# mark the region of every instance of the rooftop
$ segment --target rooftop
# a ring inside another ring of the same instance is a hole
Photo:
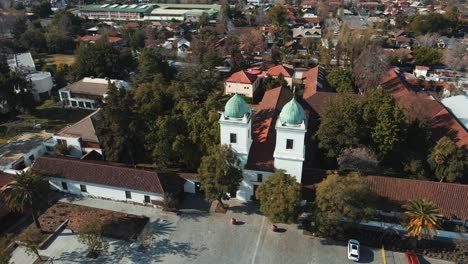
[[[254,115],[252,127],[252,140],[253,140],[248,157],[247,163],[245,167],[246,169],[263,171],[274,171],[274,160],[273,155],[275,146],[276,132],[274,125],[278,117],[283,106],[293,98],[293,93],[288,89],[279,87],[265,92],[264,96],[257,108],[257,110]]]
[[[421,199],[429,200],[436,204],[441,209],[441,213],[447,218],[452,219],[459,219],[468,220],[468,185],[447,183],[409,179],[396,178],[379,176],[368,176],[367,179],[371,189],[381,197],[386,199],[387,203],[385,207],[389,209],[401,210],[400,206],[408,200]]]
[[[100,119],[98,113],[99,109],[76,123],[72,125],[67,126],[54,134],[58,136],[69,137],[81,137],[82,141],[94,143],[100,143],[96,135],[96,127],[100,125]]]
[[[225,82],[238,83],[249,84],[253,84],[257,79],[257,75],[253,74],[249,72],[243,71],[239,71],[237,72],[232,74],[229,78],[225,80]]]
[[[271,76],[277,76],[280,74],[281,74],[285,77],[292,77],[294,73],[294,70],[291,68],[282,65],[278,65],[273,67],[272,66],[269,70],[268,68],[267,74]]]
[[[451,97],[443,99],[442,98],[442,103],[445,107],[449,109],[452,114],[456,117],[465,128],[466,129],[468,129],[468,96],[466,95],[460,95]]]
[[[101,5],[87,5],[79,7],[80,11],[95,12],[103,11],[110,12],[133,12],[149,14],[157,5],[151,4],[143,4],[139,5],[135,4],[130,5],[126,4],[122,5],[116,4],[105,4]]]
[[[118,80],[111,80],[103,78],[92,78],[86,77],[79,81],[71,84],[61,89],[65,91],[69,91],[73,93],[94,95],[101,96],[107,93],[109,84],[109,82],[116,84],[116,87],[127,87],[128,85],[126,82]]]
[[[30,52],[25,52],[27,53],[22,53],[14,54],[10,55],[7,61],[8,64],[10,68],[10,70],[15,70],[19,68],[23,68],[29,70],[35,70],[35,65],[34,61]]]
[[[0,146],[0,166],[6,166],[18,160],[32,150],[42,145],[43,142],[52,137],[51,133],[42,132],[38,133],[25,133],[15,137],[9,140],[7,144]]]
[[[98,161],[90,161],[67,158],[59,157],[50,157],[44,156],[37,159],[32,168],[37,171],[51,177],[56,177],[83,182],[115,187],[146,192],[161,194],[167,192],[178,191],[181,187],[183,183],[183,177],[177,173],[160,172],[156,171],[131,168],[121,164]]]

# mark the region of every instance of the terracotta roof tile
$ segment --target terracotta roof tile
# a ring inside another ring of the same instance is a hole
[[[244,71],[239,71],[237,72],[232,74],[229,78],[225,80],[225,82],[238,83],[249,84],[253,84],[257,79],[257,75]]]
[[[319,85],[320,82],[323,88],[325,77],[325,72],[323,68],[319,66],[317,66],[304,72],[302,76],[303,77],[304,89],[303,98],[306,99],[314,94],[320,90]]]
[[[267,74],[271,76],[277,76],[280,74],[281,74],[285,77],[292,77],[294,73],[294,70],[291,68],[282,65],[278,65],[271,68],[267,71]]]
[[[15,182],[15,179],[13,175],[2,172],[0,172],[0,193],[5,189],[8,184]]]
[[[76,181],[91,183],[128,189],[160,194],[179,188],[172,183],[181,178],[175,173],[169,173],[129,168],[122,164],[111,163],[98,161],[89,161],[57,157],[48,157],[44,156],[37,159],[32,168],[48,176],[53,176]]]
[[[377,176],[368,176],[367,178],[371,189],[380,196],[387,199],[389,202],[398,204],[398,206],[410,200],[419,199],[424,199],[429,200],[436,204],[441,209],[441,213],[447,218],[452,219],[459,219],[468,220],[468,185],[445,183],[438,182],[396,178]]]
[[[245,168],[250,170],[269,171],[274,172],[274,161],[273,154],[275,146],[276,134],[275,123],[282,108],[288,101],[292,99],[293,95],[289,89],[279,87],[265,92],[263,99],[258,106],[257,110],[254,114],[252,129],[252,136],[253,142],[249,152],[248,160]]]
[[[90,35],[86,35],[82,37],[81,36],[80,40],[85,42],[98,41],[101,37],[100,35],[96,35],[92,36]],[[113,43],[122,41],[123,39],[119,37],[115,37],[109,36],[107,37],[109,42]]]

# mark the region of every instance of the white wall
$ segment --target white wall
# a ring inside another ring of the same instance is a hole
[[[5,171],[10,170],[19,163],[24,160],[25,164],[26,168],[27,167],[31,166],[32,162],[29,158],[30,156],[34,156],[34,161],[38,159],[40,157],[46,152],[46,148],[45,145],[41,144],[42,145],[38,146],[14,161],[4,166],[0,166],[0,171]]]
[[[115,200],[140,203],[144,204],[144,196],[148,195],[152,201],[163,201],[163,197],[162,194],[151,193],[140,191],[115,187],[96,184],[75,181],[59,178],[49,177],[49,182],[52,189],[77,195],[90,196]],[[80,185],[86,185],[87,193],[81,192]],[[68,190],[63,190],[61,182],[67,182]],[[125,191],[131,191],[131,199],[126,199]]]
[[[195,181],[187,180],[186,181],[184,184],[184,192],[189,193],[196,193],[195,183],[196,185]]]
[[[260,82],[260,78],[257,78],[255,82],[252,84],[235,83],[231,82],[225,82],[225,94],[234,94],[236,93],[244,95],[248,97],[252,98],[255,92],[258,87]]]
[[[220,119],[220,132],[221,144],[229,145],[235,150],[238,155],[238,157],[241,161],[242,167],[246,164],[250,147],[252,142],[251,133],[251,117],[247,118],[245,117],[240,120],[226,119],[223,113]],[[237,143],[230,143],[230,133],[236,134],[237,139]]]
[[[236,193],[236,199],[244,201],[250,201],[251,199],[252,194],[253,196],[254,185],[260,185],[261,183],[257,181],[257,176],[258,174],[262,174],[263,178],[262,182],[266,180],[266,179],[274,173],[270,172],[251,170],[244,170],[243,173],[243,177],[244,177],[239,187],[239,189]]]

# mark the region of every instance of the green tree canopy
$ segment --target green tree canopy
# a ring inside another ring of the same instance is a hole
[[[78,241],[86,245],[87,246],[91,256],[97,257],[101,253],[107,250],[109,245],[107,241],[103,238],[104,226],[102,220],[97,216],[87,221],[83,221],[79,227],[77,231],[78,231],[78,238],[77,236]]]
[[[165,80],[171,80],[174,75],[174,71],[164,59],[162,55],[158,51],[149,48],[145,48],[141,50],[138,61],[137,72],[134,77],[133,82],[137,84],[147,83],[151,83],[155,77],[160,73]]]
[[[42,2],[33,4],[31,10],[37,17],[42,18],[46,18],[53,14],[52,9],[51,11],[52,6],[51,6],[50,2],[46,1]]]
[[[376,195],[370,189],[365,179],[357,174],[353,173],[346,176],[339,176],[336,172],[328,175],[327,178],[318,184],[316,192],[316,200],[318,229],[321,234],[328,237],[339,238],[344,236],[347,229],[356,225],[362,221],[370,218],[375,211],[375,207]]]
[[[20,37],[20,42],[22,46],[29,50],[37,51],[38,52],[46,52],[47,50],[47,46],[46,39],[41,29],[35,28],[30,26]]]
[[[297,182],[295,177],[285,174],[285,170],[277,170],[274,174],[268,177],[258,188],[256,192],[256,197],[260,199],[260,210],[274,223],[280,222],[281,223],[290,223],[296,220],[300,212],[300,203],[302,198],[301,189],[301,185]]]
[[[419,14],[415,16],[412,20],[410,25],[413,32],[419,35],[423,35],[429,33],[451,33],[456,27],[457,23],[456,18],[434,12],[426,15],[424,14]]]
[[[336,67],[328,74],[327,79],[332,88],[336,90],[339,93],[356,93],[359,91],[354,83],[352,75],[352,70],[349,68],[340,68]]]
[[[94,44],[90,45],[84,44],[80,45],[76,51],[76,62],[72,66],[72,74],[74,80],[78,80],[84,77],[94,76],[95,77],[102,78],[107,77],[113,79],[122,79],[126,77],[129,71],[133,70],[134,66],[134,62],[133,57],[129,51],[125,49],[120,49],[114,46],[109,42],[107,37],[104,36]]]
[[[338,157],[344,149],[356,146],[360,143],[362,136],[362,110],[358,101],[351,95],[342,94],[328,99],[324,102],[323,109],[320,120],[321,122],[318,130],[316,136],[319,141],[319,148],[320,148],[326,151],[326,155],[330,157]]]
[[[441,181],[456,182],[468,174],[468,163],[467,156],[463,149],[457,147],[451,139],[447,137],[442,137],[437,143],[431,152],[428,157],[428,162],[436,177]]]
[[[434,66],[442,63],[443,54],[437,49],[435,48],[431,48],[423,46],[416,48],[413,52],[414,60],[417,65]]]
[[[239,160],[231,148],[225,145],[220,145],[213,147],[208,156],[203,156],[198,172],[202,190],[205,190],[205,198],[210,202],[217,200],[224,208],[222,201],[224,199],[229,199],[229,194],[234,194],[236,193],[243,178],[243,175]]]
[[[23,113],[27,113],[34,109],[35,105],[32,94],[32,86],[30,81],[26,80],[25,74],[20,71],[11,71],[8,65],[5,57],[0,55],[0,100],[7,103],[3,105],[6,112],[14,110]]]
[[[272,24],[276,26],[281,26],[287,23],[287,11],[285,7],[283,5],[277,4],[268,10],[268,16]]]
[[[8,185],[4,193],[5,204],[12,210],[20,212],[23,212],[27,210],[31,210],[31,214],[34,222],[37,228],[41,229],[40,223],[38,217],[38,210],[45,204],[47,204],[49,189],[48,181],[40,175],[29,172],[22,172],[15,177],[16,182]]]
[[[141,120],[138,115],[134,110],[134,105],[133,93],[129,90],[123,88],[118,90],[114,85],[109,85],[109,91],[104,105],[99,114],[102,124],[97,126],[96,133],[103,148],[106,160],[117,162],[121,162],[134,165],[138,159],[146,154],[142,151],[144,132],[140,130],[141,124]]]
[[[75,43],[72,37],[66,35],[62,32],[56,31],[51,31],[53,32],[46,33],[45,36],[47,48],[49,53],[63,53],[67,51],[73,50],[75,46]]]
[[[271,76],[267,74],[267,75],[264,79],[264,84],[265,90],[270,90],[279,87],[287,88],[289,87],[288,83],[285,79],[283,75],[280,73],[276,78]]]

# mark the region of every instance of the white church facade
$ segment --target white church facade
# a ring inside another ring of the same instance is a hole
[[[247,201],[254,200],[257,186],[278,169],[282,169],[296,178],[297,182],[301,183],[303,164],[305,157],[305,135],[307,131],[307,121],[304,110],[294,97],[289,89],[279,87],[266,92],[254,115],[242,97],[237,94],[231,97],[227,103],[219,121],[221,144],[230,145],[240,159],[244,176],[235,197],[240,200]]]

